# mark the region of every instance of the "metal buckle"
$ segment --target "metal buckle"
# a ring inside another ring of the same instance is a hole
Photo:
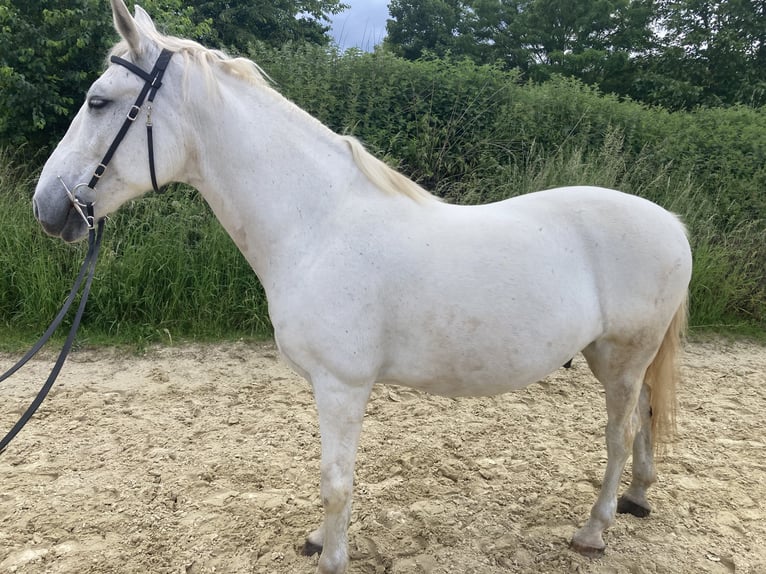
[[[127,115],[127,119],[134,122],[140,112],[141,109],[140,106],[134,104],[129,111]]]

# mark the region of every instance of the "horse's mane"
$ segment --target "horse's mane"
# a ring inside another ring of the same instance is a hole
[[[184,57],[186,63],[194,63],[203,71],[208,92],[216,93],[216,84],[213,71],[217,68],[252,85],[269,86],[271,81],[267,74],[255,63],[248,59],[240,57],[231,57],[222,51],[207,48],[192,40],[163,35],[152,29],[150,30],[144,27],[143,32],[153,40],[160,49],[165,48]],[[122,40],[113,47],[108,56],[116,55],[123,56],[129,53],[129,48],[126,41]]]
[[[193,63],[203,72],[207,89],[212,95],[218,91],[214,71],[218,69],[251,85],[262,87],[271,87],[272,79],[254,62],[244,57],[231,57],[222,51],[207,48],[192,40],[163,35],[152,27],[142,26],[142,32],[161,48],[165,48],[183,56],[186,64]],[[355,163],[373,184],[385,192],[392,194],[402,194],[418,202],[437,201],[436,197],[368,152],[360,141],[350,136],[338,136],[348,145]],[[130,52],[127,42],[122,40],[112,48],[109,55],[124,56]],[[184,93],[189,94],[185,85]]]
[[[439,199],[405,176],[392,168],[369,152],[358,139],[350,136],[340,136],[347,143],[351,151],[354,160],[356,164],[372,183],[382,190],[392,194],[403,194],[418,202],[435,201]]]

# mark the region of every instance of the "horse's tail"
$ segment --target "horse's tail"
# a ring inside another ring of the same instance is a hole
[[[677,407],[676,389],[680,380],[680,356],[682,341],[687,325],[687,302],[686,297],[675,314],[665,334],[661,345],[654,359],[647,369],[643,382],[649,387],[652,425],[652,441],[656,451],[661,444],[668,444],[676,441],[677,431],[676,419]]]

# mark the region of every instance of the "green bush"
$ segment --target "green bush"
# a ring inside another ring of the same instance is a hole
[[[253,45],[250,55],[265,68],[283,94],[339,132],[352,133],[367,143],[371,149],[427,188],[460,201],[469,181],[483,180],[491,186],[500,171],[517,168],[560,151],[580,150],[583,154],[598,153],[614,131],[621,133],[623,158],[628,164],[639,158],[651,167],[684,177],[690,173],[711,200],[717,198],[718,224],[736,224],[740,219],[766,219],[766,113],[745,106],[672,113],[601,93],[573,79],[556,77],[543,84],[520,83],[518,74],[489,66],[479,66],[467,60],[403,60],[386,53],[344,52],[313,46],[286,47],[277,51]]]

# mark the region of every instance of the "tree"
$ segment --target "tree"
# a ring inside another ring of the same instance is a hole
[[[384,43],[392,52],[407,59],[414,60],[428,53],[439,56],[455,51],[459,44],[458,39],[461,34],[460,27],[464,21],[465,4],[459,0],[392,0],[389,4],[389,12],[392,18],[387,21],[387,36]]]
[[[567,0],[430,0],[423,2],[415,0],[392,0],[389,6],[392,19],[387,22],[388,36],[386,44],[389,49],[407,58],[417,58],[427,50],[440,54],[450,52],[455,56],[466,56],[480,63],[500,63],[509,68],[517,67],[534,78],[543,79],[554,73],[575,76],[589,83],[600,83],[608,76],[612,77],[626,68],[631,56],[646,49],[650,42],[651,0],[585,0],[574,2]]]
[[[523,30],[520,34],[522,53],[526,52],[527,71],[530,76],[539,80],[544,80],[554,73],[577,78],[588,84],[597,85],[604,91],[625,95],[629,92],[636,72],[636,58],[651,49],[654,36],[651,26],[653,14],[651,0],[592,0],[574,3],[563,0],[534,0],[527,3],[523,12]]]
[[[658,40],[658,51],[644,61],[644,73],[638,84],[644,91],[639,97],[678,107],[691,107],[697,105],[716,105],[740,103],[758,106],[766,104],[766,0],[659,0],[657,4],[657,27],[665,32]]]
[[[210,20],[213,24],[213,35],[211,43],[242,53],[247,53],[249,44],[261,40],[272,46],[279,46],[291,41],[304,41],[316,44],[325,45],[329,43],[330,16],[337,14],[349,7],[340,0],[191,0],[188,4],[193,8],[196,21]]]
[[[112,27],[102,3],[97,0],[85,0],[78,2],[59,0],[44,0],[37,3],[15,0],[0,0],[0,142],[16,146],[29,141],[33,147],[49,144],[54,132],[60,135],[72,112],[82,99],[87,88],[100,68],[105,53],[112,40]]]
[[[386,47],[397,54],[414,60],[427,52],[470,58],[478,63],[499,63],[508,68],[518,68],[529,78],[542,82],[554,74],[575,77],[604,91],[675,109],[741,103],[756,106],[766,105],[766,0],[551,0],[391,0]]]

